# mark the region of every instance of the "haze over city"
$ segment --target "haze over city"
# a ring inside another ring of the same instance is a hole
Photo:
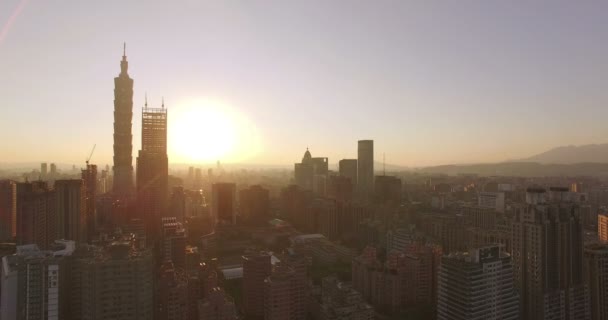
[[[356,156],[356,139],[375,139],[376,160],[385,152],[388,163],[409,166],[502,161],[525,158],[558,146],[607,142],[608,91],[604,90],[608,79],[608,30],[605,25],[608,2],[541,1],[537,2],[429,1],[420,2],[396,1],[64,1],[7,0],[0,3],[0,93],[3,115],[0,119],[0,133],[8,139],[0,139],[0,162],[37,162],[80,163],[86,158],[93,144],[97,144],[95,159],[99,164],[112,163],[112,81],[126,41],[130,75],[134,75],[133,112],[141,111],[147,91],[149,105],[159,107],[163,96],[168,110],[170,163],[238,163],[288,165],[309,147],[314,154],[324,154],[334,167],[338,159]],[[140,117],[133,116],[134,151],[140,149]]]

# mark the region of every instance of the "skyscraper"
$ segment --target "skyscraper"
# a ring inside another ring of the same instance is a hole
[[[472,320],[477,319],[482,320],[514,320],[519,319],[519,312],[518,297],[513,284],[513,271],[510,255],[501,252],[496,245],[472,250],[468,253],[455,253],[443,257],[439,273],[439,281],[437,315],[437,320]]]
[[[212,217],[216,224],[236,224],[236,185],[233,183],[214,183],[212,186],[212,198],[211,202],[212,210],[211,208]]]
[[[160,108],[149,108],[146,101],[142,114],[142,148],[139,152],[137,159],[137,193],[139,216],[147,225],[147,239],[153,241],[157,240],[160,232],[160,220],[167,208],[168,204],[168,167],[167,144],[167,112],[163,102]]]
[[[357,159],[343,159],[339,161],[339,172],[340,176],[346,177],[350,179],[353,186],[356,186],[357,184],[358,164]]]
[[[374,191],[374,155],[373,140],[358,140],[358,168],[357,183],[359,196],[365,200],[369,200]]]
[[[591,317],[592,320],[608,320],[608,245],[600,245],[594,244],[586,247],[584,253],[584,276],[586,285],[589,287],[590,295]]]
[[[569,200],[568,188],[552,188],[549,195],[543,188],[528,188],[526,196],[527,205],[518,209],[512,227],[512,252],[516,286],[519,292],[523,311],[522,320],[543,319],[562,319],[569,320],[590,318],[588,289],[583,282],[583,227],[578,205]]]
[[[133,81],[128,74],[128,63],[126,57],[126,43],[123,52],[122,60],[120,65],[121,69],[119,76],[114,78],[115,87],[114,92],[114,155],[113,159],[114,163],[113,169],[114,173],[113,182],[113,191],[116,196],[123,197],[130,195],[133,191],[132,141],[133,93]]]

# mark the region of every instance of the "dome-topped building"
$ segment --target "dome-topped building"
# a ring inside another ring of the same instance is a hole
[[[308,148],[307,148],[302,159],[301,163],[296,163],[294,167],[295,179],[296,184],[305,190],[311,190],[318,194],[323,195],[325,194],[326,185],[326,180],[328,173],[328,157],[321,157],[313,158]]]
[[[302,159],[302,163],[311,163],[312,161],[312,157],[310,152],[308,148],[307,148]]]

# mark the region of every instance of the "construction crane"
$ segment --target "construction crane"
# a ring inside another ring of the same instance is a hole
[[[96,145],[95,143],[87,159],[86,160],[86,164],[88,167],[89,163],[89,162],[92,157],[96,147]]]

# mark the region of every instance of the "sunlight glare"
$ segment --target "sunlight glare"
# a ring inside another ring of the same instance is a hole
[[[212,162],[216,161],[237,162],[245,160],[258,152],[259,146],[256,129],[251,122],[240,112],[224,103],[218,101],[205,99],[199,99],[176,105],[175,109],[169,110],[169,142],[170,156],[179,162]]]

